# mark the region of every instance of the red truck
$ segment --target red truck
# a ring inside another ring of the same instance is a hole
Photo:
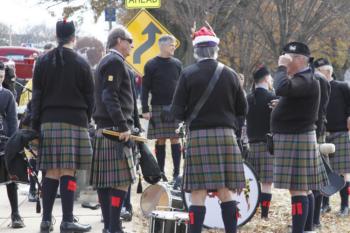
[[[28,79],[32,78],[33,74],[33,72],[34,58],[40,54],[40,50],[33,48],[21,47],[5,46],[1,47],[0,45],[0,61],[5,62],[7,62],[11,60],[14,61],[16,70],[16,74],[17,78],[24,79]]]

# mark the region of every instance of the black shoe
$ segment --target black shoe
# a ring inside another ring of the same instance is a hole
[[[321,223],[314,223],[314,229],[321,229],[322,227]]]
[[[91,225],[87,224],[81,224],[74,222],[61,222],[60,228],[60,232],[63,233],[72,233],[89,232],[91,229]]]
[[[25,227],[25,224],[24,224],[22,219],[19,214],[20,213],[13,213],[11,216],[11,222],[10,227],[13,228],[21,228]]]
[[[168,182],[168,180],[164,173],[160,176],[162,176],[162,180],[165,182]]]
[[[321,212],[322,214],[331,212],[331,208],[330,205],[326,205],[321,207]]]
[[[129,222],[132,220],[133,212],[132,213],[132,208],[128,209],[124,208],[122,208],[120,216],[122,220]]]
[[[51,233],[49,232],[53,231],[53,226],[52,222],[48,221],[42,221],[40,225],[40,233]]]
[[[30,191],[28,195],[28,201],[31,202],[36,202],[37,200],[36,195],[36,191]]]

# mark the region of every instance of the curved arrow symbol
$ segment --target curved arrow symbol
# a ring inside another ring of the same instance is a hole
[[[135,50],[133,57],[133,63],[136,64],[140,64],[141,62],[141,55],[150,48],[151,48],[154,43],[156,38],[156,34],[161,34],[161,32],[152,22],[143,30],[142,34],[148,34],[148,40],[141,45],[140,47]]]

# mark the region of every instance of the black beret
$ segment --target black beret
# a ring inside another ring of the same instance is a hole
[[[4,63],[0,61],[0,70],[4,70],[5,68],[5,67]]]
[[[307,45],[303,43],[299,42],[291,42],[284,46],[283,51],[285,53],[291,53],[303,55],[309,57],[311,53]]]
[[[265,76],[270,74],[270,73],[266,66],[262,65],[260,66],[259,66],[257,70],[253,73],[253,77],[255,81],[257,81],[262,78],[265,77]]]
[[[327,65],[331,65],[331,63],[327,60],[329,59],[324,58],[320,58],[316,60],[315,59],[314,64],[313,62],[315,68],[316,68]]]
[[[56,24],[56,34],[57,38],[62,39],[66,39],[74,35],[75,33],[75,27],[73,21],[69,22],[65,20],[61,21],[58,21]]]

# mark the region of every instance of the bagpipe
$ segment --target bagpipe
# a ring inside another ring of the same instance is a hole
[[[134,130],[131,136],[130,135],[130,140],[134,142],[136,148],[135,148],[139,153],[140,155],[138,159],[136,160],[135,165],[140,167],[142,172],[143,177],[146,182],[150,184],[155,184],[160,181],[161,177],[161,171],[156,160],[154,156],[149,148],[146,143],[148,139],[140,136],[134,135],[139,133],[138,130]],[[112,129],[104,129],[103,128],[102,133],[104,136],[113,140],[119,140],[118,138],[120,134],[120,133]],[[140,185],[140,179],[139,181],[139,187]],[[137,193],[143,192],[139,190],[139,192]],[[141,188],[137,187],[139,188],[137,189],[143,189]]]

